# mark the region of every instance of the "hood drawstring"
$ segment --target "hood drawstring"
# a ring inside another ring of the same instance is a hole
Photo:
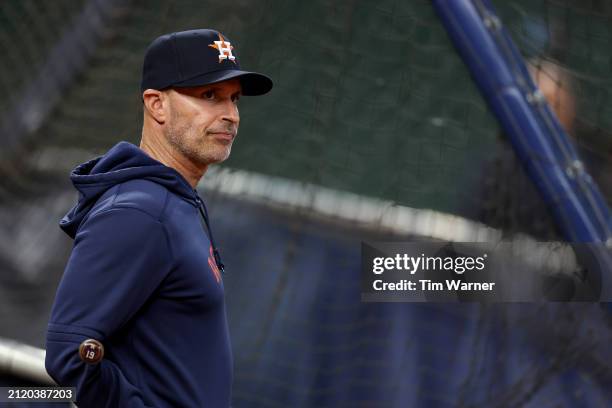
[[[213,250],[213,254],[216,266],[225,275],[224,265],[222,262],[220,254],[215,244],[211,227],[210,227],[208,215],[206,207],[203,201],[200,197],[196,195],[196,200],[198,204],[198,207],[200,214],[204,220],[207,231],[208,236]]]

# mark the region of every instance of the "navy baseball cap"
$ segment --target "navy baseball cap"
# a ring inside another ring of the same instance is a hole
[[[148,89],[161,90],[172,87],[191,87],[211,84],[235,78],[240,80],[243,95],[250,96],[265,94],[271,90],[273,83],[271,79],[263,74],[241,70],[238,57],[234,45],[228,38],[218,31],[210,29],[198,29],[166,34],[155,39],[148,47],[144,59],[141,87],[141,93]]]

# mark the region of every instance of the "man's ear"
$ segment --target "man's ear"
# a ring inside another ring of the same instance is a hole
[[[167,110],[169,101],[166,93],[158,90],[151,89],[147,89],[142,94],[144,109],[154,120],[161,124],[166,121]]]

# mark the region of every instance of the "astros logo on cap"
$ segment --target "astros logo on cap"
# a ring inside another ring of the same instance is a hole
[[[235,56],[232,55],[232,50],[234,47],[228,42],[224,38],[220,33],[218,33],[219,37],[219,41],[214,41],[214,44],[208,44],[209,47],[217,49],[219,52],[219,64],[224,60],[228,59],[235,64]]]

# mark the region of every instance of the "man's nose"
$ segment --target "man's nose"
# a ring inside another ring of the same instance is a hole
[[[227,121],[237,124],[239,123],[239,115],[238,108],[234,102],[230,100],[229,100],[224,104],[223,109],[222,120]]]

